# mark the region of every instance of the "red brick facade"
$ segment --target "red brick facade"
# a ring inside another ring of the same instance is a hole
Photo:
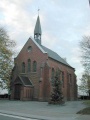
[[[21,86],[17,92],[20,91],[18,98],[18,99],[23,100],[33,100],[44,101],[48,101],[50,97],[50,94],[52,90],[52,68],[56,71],[58,69],[63,73],[63,77],[64,79],[62,88],[65,100],[73,100],[77,99],[77,92],[76,77],[74,68],[71,67],[53,59],[48,56],[48,52],[47,54],[38,44],[38,43],[31,38],[29,38],[29,39],[24,46],[18,55],[15,59],[14,64],[15,62],[15,66],[12,73],[11,90],[11,98],[14,99],[15,99],[15,91],[16,87],[14,87],[18,84],[15,84],[15,79],[16,81],[17,76],[25,76],[29,78],[32,84],[32,86],[25,86],[21,84],[20,84]],[[37,65],[36,72],[33,72],[33,61],[36,61]],[[23,61],[25,64],[25,73],[22,73],[22,65]],[[30,59],[31,64],[30,68],[30,72],[28,72],[28,59]],[[32,49],[29,51],[28,52],[28,48],[30,45]],[[59,76],[62,77],[61,75]],[[59,78],[61,79],[63,78]]]

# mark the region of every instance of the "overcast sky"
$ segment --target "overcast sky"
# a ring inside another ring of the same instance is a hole
[[[38,7],[40,10],[39,14],[40,18],[42,31],[42,44],[47,47],[56,52],[62,57],[67,59],[67,61],[70,65],[76,69],[76,74],[78,79],[79,79],[82,73],[83,69],[80,62],[80,57],[79,42],[82,38],[85,35],[89,35],[90,31],[90,8],[88,0],[0,0],[0,26],[4,27],[7,30],[10,37],[10,38],[15,40],[17,44],[16,48],[15,49],[17,53],[19,52],[26,42],[31,35],[33,38],[34,29],[36,21],[38,14]]]

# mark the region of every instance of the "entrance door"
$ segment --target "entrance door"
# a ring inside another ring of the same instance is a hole
[[[21,90],[21,84],[16,84],[15,86],[14,99],[20,100]]]

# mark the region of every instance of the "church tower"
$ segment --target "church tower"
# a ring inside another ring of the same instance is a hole
[[[39,15],[38,15],[35,27],[34,32],[34,38],[36,42],[40,45],[41,45],[41,35],[42,33],[41,28]]]

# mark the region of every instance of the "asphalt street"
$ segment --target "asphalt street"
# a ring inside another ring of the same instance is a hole
[[[21,117],[10,115],[0,113],[0,120],[36,120],[38,119],[34,119]]]
[[[1,114],[0,115],[0,120],[90,120],[90,115],[87,115],[75,114],[79,111],[86,107],[88,107],[82,103],[84,102],[82,101],[68,101],[64,103],[66,104],[62,105],[50,105],[46,102],[29,101],[14,101],[4,100],[0,100],[0,113],[3,113]],[[21,117],[22,116],[24,117]]]

